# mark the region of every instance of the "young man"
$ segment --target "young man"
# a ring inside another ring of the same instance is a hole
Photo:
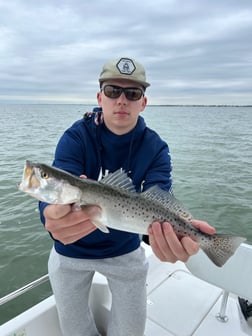
[[[63,335],[86,336],[99,335],[94,322],[88,303],[89,292],[94,272],[98,271],[106,276],[112,295],[112,307],[107,336],[144,336],[146,313],[146,298],[145,285],[148,266],[137,234],[110,229],[110,234],[103,233],[92,224],[92,218],[100,209],[96,206],[77,211],[71,206],[50,205],[40,202],[41,219],[55,241],[49,260],[49,275],[56,301]],[[57,146],[55,156],[54,165],[78,176],[85,175],[95,180],[109,172],[122,168],[129,174],[138,192],[144,191],[156,184],[167,191],[171,191],[171,166],[168,146],[156,133],[148,128],[140,114],[145,109],[147,102],[145,91],[150,84],[146,81],[145,71],[142,65],[133,59],[122,58],[105,63],[99,78],[100,90],[96,96],[100,108],[78,121],[64,133]],[[150,223],[149,232],[149,241],[155,254],[163,261],[187,260],[189,256],[197,252],[199,246],[189,238],[178,239],[169,223],[156,223]],[[209,234],[215,230],[205,222],[195,221],[195,225]]]

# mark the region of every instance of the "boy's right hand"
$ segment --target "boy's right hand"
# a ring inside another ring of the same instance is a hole
[[[51,234],[55,240],[58,240],[64,244],[70,244],[82,238],[91,233],[97,229],[95,225],[91,221],[92,217],[96,216],[100,212],[100,208],[97,206],[89,206],[84,210],[80,209],[77,211],[73,206],[69,205],[54,205],[50,204],[44,209],[45,225],[46,230],[51,233]]]

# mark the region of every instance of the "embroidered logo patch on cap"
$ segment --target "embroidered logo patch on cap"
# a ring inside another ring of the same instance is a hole
[[[116,65],[121,74],[125,74],[130,75],[134,72],[136,68],[134,63],[131,59],[121,58],[117,65]]]

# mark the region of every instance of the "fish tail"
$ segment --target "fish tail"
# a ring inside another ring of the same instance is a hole
[[[222,267],[226,262],[235,252],[239,245],[247,239],[245,238],[236,236],[232,236],[223,234],[216,234],[212,235],[210,235],[207,239],[205,238],[201,240],[200,245],[202,249],[214,264],[219,267]]]

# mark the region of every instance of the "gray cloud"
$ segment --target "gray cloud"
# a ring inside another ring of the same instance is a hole
[[[98,87],[97,77],[104,62],[109,59],[124,56],[129,56],[137,59],[145,65],[148,78],[152,85],[148,91],[149,103],[178,104],[252,104],[252,47],[251,43],[252,19],[252,1],[182,0],[161,0],[141,2],[132,1],[98,0],[88,1],[47,1],[39,2],[24,0],[13,0],[9,2],[0,0],[0,102],[44,102],[95,103],[95,98]]]

